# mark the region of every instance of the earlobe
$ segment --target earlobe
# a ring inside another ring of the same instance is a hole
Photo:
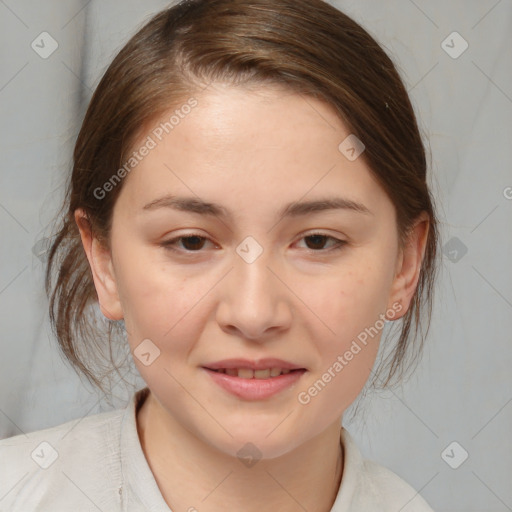
[[[401,307],[399,315],[394,317],[395,320],[405,315],[408,311],[419,280],[421,268],[425,252],[429,229],[429,220],[428,215],[424,212],[417,220],[411,229],[405,245],[399,254],[396,272],[393,282],[389,301],[388,308],[392,308],[394,304],[400,303]]]
[[[100,307],[102,312],[105,317],[111,320],[119,320],[123,319],[123,314],[117,288],[117,284],[114,272],[111,255],[110,251],[106,248],[93,236],[90,223],[85,212],[81,209],[75,210],[75,220],[79,229],[83,247],[91,269]]]

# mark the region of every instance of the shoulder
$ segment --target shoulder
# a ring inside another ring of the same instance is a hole
[[[365,512],[395,512],[399,510],[403,512],[433,512],[433,510],[417,491],[408,483],[388,468],[368,459],[363,458],[353,438],[346,429],[342,428],[341,437],[344,453],[344,464],[341,485],[333,512],[350,512],[358,510],[365,510]]]
[[[385,506],[379,510],[397,510],[396,506],[402,512],[433,512],[433,510],[419,493],[408,483],[388,468],[370,460],[363,460],[362,479],[363,486],[374,495],[376,500],[380,504]]]
[[[76,419],[54,427],[0,440],[0,509],[5,507],[12,512],[24,510],[50,510],[50,506],[73,506],[75,511],[89,510],[93,502],[97,506],[112,504],[112,497],[116,495],[121,480],[120,469],[119,438],[124,409],[112,411]]]

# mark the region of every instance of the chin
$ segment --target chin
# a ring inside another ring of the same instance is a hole
[[[254,461],[278,458],[294,450],[300,443],[300,439],[292,439],[284,428],[279,433],[280,427],[276,429],[275,421],[269,428],[259,428],[256,426],[250,429],[245,428],[235,429],[231,428],[226,424],[226,428],[233,437],[223,432],[221,439],[208,439],[207,442],[215,449],[231,457],[238,459],[248,467],[254,466]]]

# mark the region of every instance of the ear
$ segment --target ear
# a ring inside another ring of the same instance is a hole
[[[97,293],[100,307],[104,316],[111,320],[119,320],[123,319],[123,314],[119,298],[116,281],[113,269],[112,260],[110,251],[106,248],[93,236],[90,223],[83,209],[77,209],[74,215],[80,234],[83,246],[86,253],[93,276],[94,283]]]
[[[403,306],[393,318],[395,320],[405,315],[409,309],[412,298],[416,290],[420,274],[421,267],[425,252],[429,229],[429,217],[426,212],[422,212],[411,229],[405,245],[399,252],[396,269],[388,304],[388,309],[397,310],[392,306],[398,302]]]

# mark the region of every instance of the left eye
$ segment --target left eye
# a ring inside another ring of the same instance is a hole
[[[325,234],[319,233],[314,233],[301,238],[302,241],[308,239],[312,241],[314,248],[309,250],[313,252],[325,252],[331,250],[340,250],[347,242]],[[204,241],[209,240],[206,238],[199,235],[192,234],[190,235],[177,237],[168,241],[162,242],[160,245],[165,248],[176,252],[180,252],[180,249],[175,249],[179,241],[184,241],[183,246],[186,253],[195,252],[200,252],[200,250],[204,245]],[[326,240],[332,240],[335,244],[329,249],[318,248],[319,245],[324,245]]]
[[[314,233],[301,238],[305,240],[309,239],[313,240],[313,245],[323,245],[322,240],[331,240],[335,242],[331,249],[320,249],[324,251],[331,250],[335,250],[339,249],[346,244],[346,241],[338,239],[334,237],[325,234],[319,233]],[[318,252],[320,251],[314,250],[312,252]]]

